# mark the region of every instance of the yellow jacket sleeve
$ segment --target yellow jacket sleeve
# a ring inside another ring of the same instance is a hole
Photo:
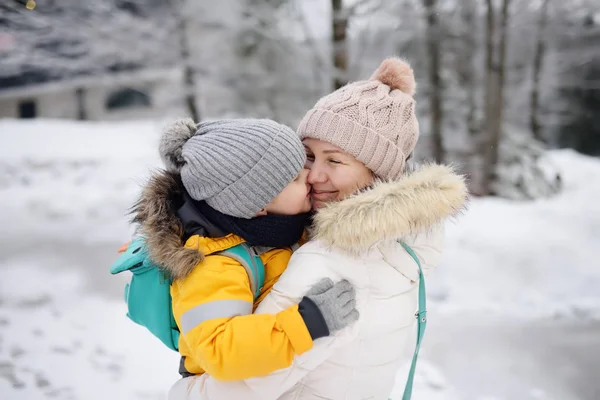
[[[184,341],[196,363],[207,373],[219,380],[237,380],[266,375],[277,370],[290,366],[295,355],[301,354],[312,348],[313,342],[296,305],[290,307],[276,314],[252,314],[253,300],[248,277],[244,267],[231,258],[219,255],[210,255],[186,278],[173,283],[172,290],[174,316],[179,327]]]

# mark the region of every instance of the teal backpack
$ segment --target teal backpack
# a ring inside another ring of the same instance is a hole
[[[114,275],[128,270],[133,274],[130,281],[125,288],[125,299],[128,309],[127,316],[134,322],[145,327],[168,347],[177,352],[180,333],[176,324],[172,310],[172,301],[170,293],[171,280],[161,268],[151,261],[143,238],[137,238],[130,243],[126,249],[110,268],[110,273]],[[258,297],[264,283],[264,265],[258,254],[246,243],[242,243],[216,254],[225,256],[235,259],[246,269],[255,299]]]

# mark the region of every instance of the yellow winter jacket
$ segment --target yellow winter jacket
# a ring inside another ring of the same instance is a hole
[[[264,375],[290,366],[295,355],[301,354],[312,348],[313,342],[296,304],[277,314],[252,314],[253,310],[268,293],[285,269],[293,251],[288,248],[272,250],[260,255],[265,267],[265,283],[255,304],[247,272],[241,264],[229,257],[213,254],[244,242],[239,236],[231,234],[217,239],[195,236],[187,240],[185,247],[200,251],[205,257],[186,278],[175,280],[171,287],[174,316],[181,333],[178,349],[184,358],[185,369],[192,374],[206,373],[220,380],[237,380]]]
[[[173,311],[180,333],[179,351],[184,357],[184,369],[193,374],[201,374],[205,372],[221,380],[237,380],[264,375],[291,365],[293,357],[309,350],[314,343],[296,305],[274,315],[260,314],[252,315],[255,306],[249,278],[244,267],[233,259],[216,253],[242,243],[243,239],[233,234],[216,238],[193,235],[182,244],[185,227],[178,213],[182,206],[183,189],[179,174],[163,171],[152,176],[133,209],[134,221],[140,224],[139,233],[144,236],[150,257],[169,273],[173,281],[171,288]],[[263,299],[286,268],[292,252],[289,248],[269,250],[260,256],[265,266],[265,280],[257,304]]]

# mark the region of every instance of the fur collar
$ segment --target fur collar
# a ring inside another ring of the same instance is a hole
[[[313,237],[324,242],[327,247],[335,247],[355,255],[368,250],[380,241],[393,240],[425,231],[448,218],[455,216],[465,208],[468,196],[463,176],[456,174],[450,166],[431,164],[422,167],[395,181],[378,181],[369,188],[341,201],[329,204],[316,212],[313,229]]]
[[[152,260],[168,272],[173,279],[178,279],[187,276],[199,262],[203,260],[204,256],[198,249],[184,247],[183,237],[184,229],[182,224],[176,213],[177,208],[181,205],[183,187],[179,175],[171,172],[161,171],[153,175],[143,189],[140,197],[131,210],[133,217],[131,222],[139,224],[138,232],[146,239],[147,249]]]

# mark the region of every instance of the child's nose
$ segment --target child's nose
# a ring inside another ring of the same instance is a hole
[[[307,188],[307,192],[311,190],[311,185],[308,181],[308,176],[311,170],[304,168],[301,172],[299,177],[301,182],[305,184]]]
[[[308,177],[310,170],[306,168],[303,168],[300,173],[299,176],[299,178],[302,182],[307,183]]]

